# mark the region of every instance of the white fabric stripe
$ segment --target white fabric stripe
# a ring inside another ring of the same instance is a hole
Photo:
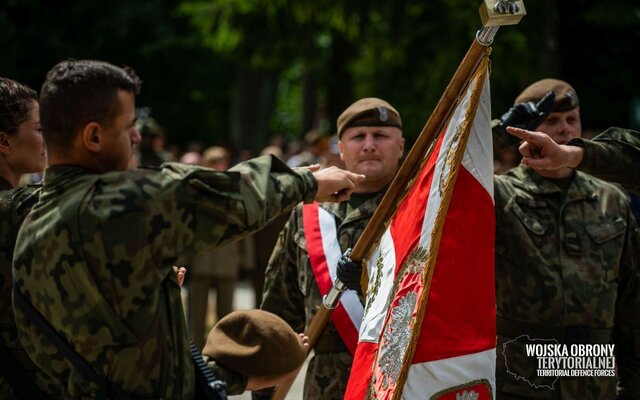
[[[471,173],[490,195],[493,200],[493,187],[494,179],[492,162],[487,162],[487,160],[493,160],[493,153],[491,123],[490,86],[489,79],[485,79],[485,83],[472,128],[462,162],[465,169]]]
[[[394,281],[394,277],[396,262],[396,257],[394,243],[389,228],[387,228],[382,237],[379,245],[374,251],[368,261],[367,267],[369,279],[369,286],[367,292],[367,301],[368,307],[360,328],[359,337],[359,341],[364,342],[371,342],[378,343],[383,326],[387,313]],[[378,267],[377,262],[380,256],[385,260],[382,271],[378,271]],[[377,282],[378,284],[377,290],[373,290]],[[378,275],[379,273],[383,274],[379,279]]]
[[[336,271],[338,261],[342,254],[337,237],[337,231],[335,223],[335,217],[327,211],[318,206],[319,214],[319,222],[324,252],[332,282],[336,279]],[[346,311],[356,330],[359,330],[361,322],[363,318],[364,310],[362,305],[355,291],[347,290],[342,295],[340,301]]]
[[[423,222],[419,245],[429,249],[436,216],[442,200],[440,193],[440,185],[442,180],[444,190],[444,183],[450,174],[451,169],[447,159],[452,156],[456,148],[460,145],[459,141],[456,143],[452,143],[456,137],[456,132],[457,126],[463,123],[469,106],[473,86],[470,85],[460,105],[455,109],[444,134],[443,140],[434,170],[430,192]]]
[[[490,384],[493,391],[493,398],[495,398],[495,379],[494,375],[496,355],[495,348],[481,352],[429,362],[414,364],[410,367],[407,380],[404,387],[402,399],[408,400],[421,399],[428,399],[435,394],[445,389],[464,384],[477,380],[489,378]]]

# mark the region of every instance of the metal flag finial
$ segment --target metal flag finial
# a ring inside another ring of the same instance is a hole
[[[493,9],[497,12],[502,13],[507,13],[514,14],[518,12],[519,11],[519,7],[516,1],[517,0],[496,0],[496,2]]]
[[[526,13],[523,1],[521,0],[484,0],[483,4],[480,7],[480,14],[483,26],[488,27],[508,25],[514,25],[518,23]]]

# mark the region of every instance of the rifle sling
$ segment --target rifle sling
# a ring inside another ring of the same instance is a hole
[[[107,399],[120,400],[130,399],[129,395],[123,391],[121,387],[104,376],[97,373],[90,365],[53,327],[25,296],[18,288],[16,281],[13,280],[14,306],[22,311],[29,321],[57,348],[61,351],[74,367],[86,380],[98,385]]]
[[[227,400],[226,389],[226,385],[220,379],[216,378],[211,370],[205,363],[200,352],[196,348],[192,340],[190,340],[190,348],[192,359],[194,363],[196,378],[196,399],[217,400]]]

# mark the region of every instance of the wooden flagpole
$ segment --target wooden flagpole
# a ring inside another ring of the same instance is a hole
[[[518,24],[525,12],[521,1],[503,0],[485,0],[479,10],[484,27],[479,31],[418,137],[398,171],[396,175],[352,251],[351,260],[356,263],[361,263],[385,229],[408,185],[417,172],[431,145],[444,127],[454,109],[458,99],[468,85],[480,62],[491,49],[490,46],[500,25]],[[338,303],[341,293],[347,288],[337,279],[332,289],[310,323],[305,333],[309,338],[308,356],[315,345],[330,319],[331,313]],[[284,400],[293,382],[292,381],[277,386],[271,400]],[[507,9],[507,15],[496,9],[503,2],[517,4],[520,8],[519,12],[511,13],[512,8]],[[363,270],[363,286],[366,290],[366,270]]]

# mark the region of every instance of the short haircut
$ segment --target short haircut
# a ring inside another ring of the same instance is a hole
[[[15,134],[20,124],[25,121],[30,110],[30,106],[33,101],[38,101],[38,95],[34,90],[22,84],[7,78],[0,77],[0,131],[9,134]]]
[[[66,60],[55,65],[48,73],[40,94],[40,115],[44,139],[47,147],[63,151],[69,148],[75,137],[84,126],[92,121],[108,126],[113,118],[119,111],[118,92],[122,90],[137,94],[140,88],[141,81],[132,69],[126,67],[122,68],[102,61],[90,60]]]

